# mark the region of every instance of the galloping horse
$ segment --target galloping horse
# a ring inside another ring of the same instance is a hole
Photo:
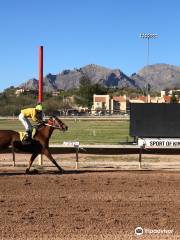
[[[56,117],[50,117],[47,121],[41,122],[43,123],[39,125],[37,129],[34,137],[31,144],[25,145],[24,146],[20,139],[20,135],[18,132],[11,130],[0,130],[0,148],[3,149],[7,148],[12,145],[13,159],[14,161],[15,159],[15,149],[25,152],[32,153],[31,158],[30,157],[28,168],[26,169],[26,173],[29,173],[31,167],[34,160],[39,154],[43,154],[59,169],[62,174],[63,170],[58,164],[52,156],[49,150],[49,140],[54,130],[54,129],[58,129],[62,131],[66,131],[69,129],[68,128],[61,120]]]

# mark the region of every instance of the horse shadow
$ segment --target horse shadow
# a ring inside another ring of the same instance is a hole
[[[25,144],[21,141],[14,141],[13,145],[16,152],[21,151],[19,152],[35,153],[39,153],[41,152],[43,147],[41,143],[38,141],[34,139],[33,140],[32,138],[31,143],[27,144]]]
[[[51,175],[57,176],[70,175],[78,175],[90,173],[90,174],[103,173],[125,173],[136,174],[140,172],[141,173],[154,172],[151,170],[140,170],[142,171],[136,170],[120,170],[114,169],[116,170],[108,169],[103,169],[99,170],[95,169],[78,169],[64,170],[63,173],[61,173],[57,170],[46,170],[44,169],[40,170],[34,169],[29,172],[28,175],[46,175],[44,176]],[[15,171],[9,172],[2,172],[0,173],[0,177],[7,176],[26,176],[27,174],[23,172],[25,171],[19,172]]]

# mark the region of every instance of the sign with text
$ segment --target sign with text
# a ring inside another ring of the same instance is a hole
[[[146,148],[180,148],[180,138],[138,138],[138,146]]]
[[[63,144],[69,147],[79,147],[80,143],[77,141],[64,141]]]

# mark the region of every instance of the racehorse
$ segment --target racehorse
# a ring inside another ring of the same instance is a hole
[[[54,130],[54,129],[58,129],[62,131],[67,131],[68,127],[58,118],[53,116],[54,117],[50,117],[47,121],[43,121],[37,128],[36,132],[33,139],[31,143],[27,145],[24,145],[20,139],[20,133],[17,132],[12,130],[0,130],[0,148],[3,149],[7,148],[12,145],[13,160],[15,163],[15,151],[16,149],[20,151],[31,153],[32,153],[31,158],[30,157],[28,168],[26,169],[26,173],[29,173],[33,162],[35,159],[39,154],[43,154],[59,169],[62,174],[63,170],[52,156],[49,150],[49,140]]]

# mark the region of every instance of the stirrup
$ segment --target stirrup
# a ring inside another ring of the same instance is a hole
[[[31,138],[27,136],[27,137],[24,138],[22,142],[24,144],[28,144],[32,143],[32,138]]]

